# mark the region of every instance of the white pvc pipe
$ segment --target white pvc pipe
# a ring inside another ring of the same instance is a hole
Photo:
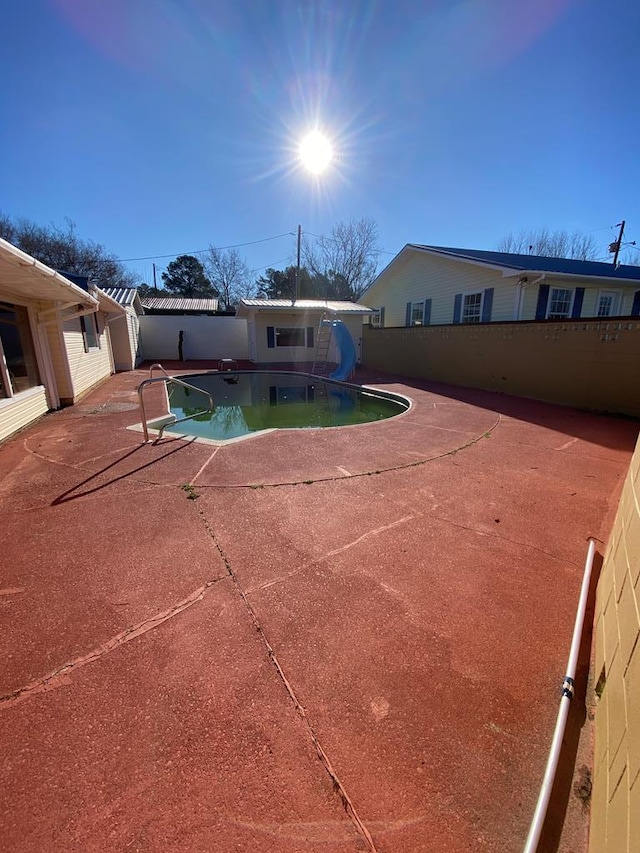
[[[557,720],[546,768],[536,807],[523,853],[535,853],[543,827],[550,797],[554,782],[571,701],[574,694],[574,678],[582,635],[586,607],[589,591],[595,548],[595,540],[590,540],[586,561],[570,651]]]

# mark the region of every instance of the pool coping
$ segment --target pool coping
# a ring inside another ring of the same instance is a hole
[[[277,432],[285,433],[290,432],[319,431],[349,429],[356,427],[365,427],[394,420],[408,414],[414,405],[414,401],[407,396],[377,388],[371,385],[363,385],[300,371],[285,370],[281,371],[240,369],[242,370],[206,370],[175,375],[186,382],[187,378],[208,375],[217,375],[223,378],[225,374],[236,375],[289,375],[299,377],[304,377],[329,384],[350,389],[362,393],[364,388],[374,396],[406,404],[403,410],[386,418],[362,423],[337,425],[297,427],[274,427],[254,431],[227,439],[215,439],[191,433],[185,433],[166,429],[162,429],[162,437],[176,438],[218,447],[222,447]],[[149,438],[149,443],[156,443],[160,435],[160,427],[173,422],[174,416],[170,414],[147,421],[147,429],[149,436],[156,436],[153,440]],[[142,423],[127,426],[128,430],[144,433],[144,427]],[[174,374],[168,374],[171,379]]]

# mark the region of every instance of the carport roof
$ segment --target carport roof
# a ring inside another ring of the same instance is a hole
[[[177,311],[182,312],[218,312],[219,300],[216,298],[188,298],[166,297],[147,297],[142,300],[142,305],[144,309],[158,312],[163,311],[173,312]]]
[[[81,304],[87,307],[97,307],[97,299],[62,275],[6,241],[0,238],[0,288],[4,298],[10,298],[57,301],[70,305]]]

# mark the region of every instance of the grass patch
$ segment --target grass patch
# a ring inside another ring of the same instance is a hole
[[[180,486],[181,489],[185,492],[189,500],[194,500],[199,499],[200,495],[192,484],[187,483]]]

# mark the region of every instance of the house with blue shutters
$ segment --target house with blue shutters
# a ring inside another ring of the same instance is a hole
[[[560,320],[623,316],[640,316],[640,267],[608,263],[414,244],[407,244],[377,277],[361,296],[360,303],[374,310],[372,324],[387,327],[498,322]]]

